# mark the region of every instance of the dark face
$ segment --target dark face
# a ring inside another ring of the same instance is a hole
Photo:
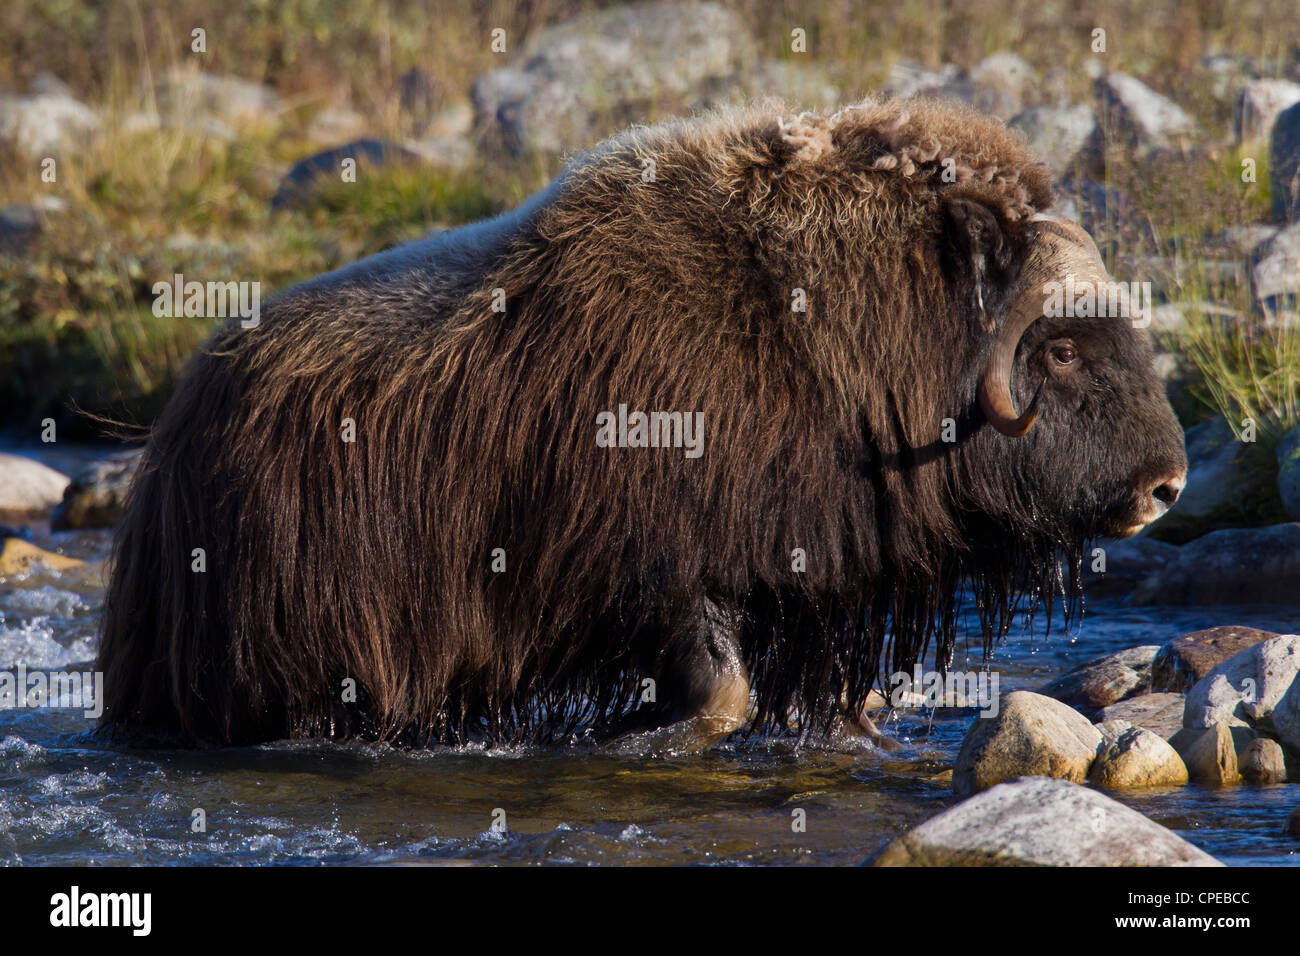
[[[1042,386],[1038,419],[1023,437],[1009,440],[1020,447],[1023,465],[1036,480],[1038,502],[1090,536],[1129,537],[1162,515],[1174,503],[1183,486],[1187,467],[1183,435],[1155,371],[1148,335],[1125,317],[1042,318],[1032,323],[1019,344],[1013,376],[1028,402],[1039,382]]]
[[[978,300],[985,306],[970,324],[992,334],[986,350],[981,352],[977,397],[982,418],[968,450],[963,484],[972,494],[972,509],[1022,541],[1027,536],[1073,549],[1092,537],[1129,537],[1164,514],[1182,491],[1187,469],[1183,435],[1156,373],[1148,334],[1141,325],[1149,303],[1132,295],[1146,290],[1113,283],[1092,238],[1076,223],[1038,214],[1025,223],[1022,251],[1015,256],[991,213],[973,202],[950,203],[949,215],[956,241],[957,303]]]

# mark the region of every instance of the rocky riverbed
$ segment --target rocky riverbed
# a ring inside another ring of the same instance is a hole
[[[83,711],[67,707],[0,709],[0,859],[9,862],[393,862],[429,860],[631,862],[1134,865],[1293,864],[1300,860],[1300,636],[1300,609],[1279,604],[1150,605],[1114,594],[1089,601],[1082,622],[1047,635],[1041,625],[1014,632],[983,662],[975,624],[954,668],[998,677],[996,700],[901,698],[902,707],[873,714],[902,748],[888,753],[858,742],[796,751],[792,739],[737,739],[701,756],[656,756],[577,745],[557,750],[440,748],[417,754],[358,744],[288,743],[210,753],[123,751],[97,740]],[[105,528],[51,529],[53,513],[110,516],[132,457],[99,449],[71,449],[53,461],[83,469],[61,499],[10,530],[0,554],[0,671],[49,674],[85,670],[93,658],[111,533]],[[194,810],[202,810],[207,832],[193,831]]]

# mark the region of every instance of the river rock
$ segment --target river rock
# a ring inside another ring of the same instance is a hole
[[[1281,227],[1264,223],[1254,223],[1227,227],[1202,237],[1206,247],[1216,251],[1225,252],[1237,258],[1248,258],[1261,249],[1283,231]],[[1222,303],[1215,303],[1219,309],[1230,311],[1229,307]]]
[[[965,102],[977,110],[997,116],[1005,121],[1022,112],[1032,98],[1040,98],[1041,81],[1036,71],[1018,54],[1008,51],[1000,51],[990,55],[968,70],[960,70],[948,64],[938,70],[931,70],[913,61],[903,60],[894,65],[884,86],[884,92],[893,97],[927,96],[955,99]]]
[[[402,121],[406,131],[412,135],[423,135],[447,95],[435,75],[420,67],[412,67],[397,77],[396,92]]]
[[[1097,791],[1061,780],[1027,777],[995,786],[926,821],[887,845],[869,861],[872,866],[1220,866],[1220,862],[1166,828]]]
[[[1300,807],[1291,812],[1284,826],[1284,834],[1295,837],[1300,837]]]
[[[993,53],[971,68],[968,75],[970,90],[969,102],[977,109],[1001,118],[1005,121],[1022,112],[1026,102],[1034,93],[1040,82],[1037,72],[1022,58],[1013,52],[1003,50]]]
[[[13,575],[26,573],[38,564],[42,564],[54,570],[61,570],[82,565],[83,561],[48,551],[16,537],[11,537],[0,540],[0,575]]]
[[[932,70],[915,61],[905,58],[897,61],[891,66],[888,76],[882,85],[882,92],[890,97],[899,98],[908,98],[918,96],[935,96],[952,95],[952,91],[959,81],[960,73],[955,66],[946,65],[939,70]]]
[[[1151,573],[1134,591],[1131,601],[1134,605],[1173,604],[1177,605],[1239,603],[1293,604],[1300,601],[1300,523],[1286,523],[1262,528],[1230,528],[1208,533],[1182,546],[1177,559]]]
[[[98,131],[102,124],[97,112],[74,97],[65,85],[43,73],[30,87],[30,95],[0,95],[0,139],[12,142],[20,152],[29,157],[56,155],[83,142],[86,137]]]
[[[502,148],[511,155],[560,152],[585,147],[632,120],[644,120],[650,108],[673,112],[708,100],[714,89],[728,86],[754,58],[755,43],[743,16],[716,3],[698,3],[639,3],[596,11],[541,29],[513,52],[509,65],[478,77],[471,88],[477,124],[486,146]]]
[[[155,90],[159,112],[171,122],[200,126],[206,121],[213,124],[213,128],[270,122],[282,108],[279,98],[273,90],[264,85],[235,77],[211,73],[189,66],[178,66],[164,72],[158,80]]]
[[[44,513],[60,501],[69,483],[68,477],[36,460],[18,455],[0,453],[0,515],[19,517]]]
[[[19,203],[9,205],[0,210],[0,255],[19,256],[27,255],[35,245],[44,230],[45,224],[44,217],[40,208],[32,204]]]
[[[1285,109],[1300,102],[1300,85],[1286,80],[1270,79],[1260,79],[1248,83],[1242,90],[1238,98],[1235,121],[1238,140],[1244,144],[1269,142],[1277,118]]]
[[[90,464],[78,473],[64,491],[62,500],[51,514],[51,526],[53,530],[61,530],[108,527],[115,525],[122,515],[131,481],[139,464],[140,454],[139,450],[119,453],[108,459]]]
[[[1192,632],[1166,643],[1157,654],[1152,664],[1151,683],[1153,692],[1183,692],[1189,690],[1219,664],[1250,647],[1278,636],[1273,632],[1238,626],[1228,625]]]
[[[1178,546],[1143,536],[1128,539],[1099,541],[1090,554],[1086,555],[1083,564],[1083,585],[1089,597],[1127,594],[1156,569],[1176,558],[1179,552]]]
[[[371,167],[419,162],[422,158],[417,152],[405,146],[387,140],[363,139],[315,154],[295,164],[281,180],[271,202],[272,209],[285,209],[302,208],[310,204],[315,188],[323,178],[340,176],[343,160],[350,159],[354,161],[358,170]]]
[[[1167,741],[1182,728],[1185,700],[1181,693],[1151,693],[1129,698],[1103,708],[1098,715],[1099,723],[1121,720],[1157,734]]]
[[[1172,336],[1176,348],[1179,335],[1186,334],[1189,325],[1193,319],[1213,320],[1217,327],[1226,331],[1243,321],[1244,316],[1240,311],[1224,304],[1207,300],[1162,303],[1152,309],[1149,329],[1154,336]],[[1230,240],[1224,239],[1225,247]]]
[[[1188,694],[1184,715],[1184,727],[1207,727],[1221,724],[1271,729],[1273,712],[1300,673],[1300,635],[1281,635],[1246,648],[1219,664],[1193,686]]]
[[[1103,736],[1102,747],[1090,769],[1088,780],[1095,785],[1107,789],[1132,789],[1159,786],[1176,786],[1188,783],[1188,771],[1178,753],[1159,735],[1122,720],[1108,720],[1096,726]]]
[[[1196,124],[1182,108],[1134,77],[1117,73],[1110,73],[1096,80],[1096,89],[1102,114],[1110,120],[1102,125],[1119,144],[1129,147],[1141,158],[1158,151],[1181,151],[1191,146],[1197,136]]]
[[[1093,109],[1086,105],[1059,107],[1038,107],[1027,110],[1015,116],[1009,125],[1024,134],[1032,150],[1046,162],[1056,179],[1063,178],[1086,165],[1088,161],[1086,149],[1096,135],[1097,127]]]
[[[1274,122],[1269,154],[1269,171],[1274,218],[1294,223],[1300,220],[1300,102],[1280,112]]]
[[[1177,520],[1184,523],[1194,519],[1202,520],[1226,509],[1234,507],[1236,490],[1240,486],[1243,469],[1238,457],[1241,450],[1241,443],[1225,420],[1219,417],[1187,429],[1185,443],[1188,460],[1188,472],[1185,486],[1177,503]],[[1168,518],[1175,517],[1172,511]]]
[[[1062,701],[1089,717],[1093,717],[1102,708],[1138,694],[1149,684],[1152,660],[1160,649],[1160,645],[1147,645],[1129,649],[1085,662],[1040,689],[1039,693]]]
[[[1220,785],[1228,785],[1240,782],[1241,778],[1232,728],[1225,722],[1206,728],[1187,728],[1172,738],[1170,744],[1182,758],[1190,779]]]
[[[1282,230],[1256,248],[1252,254],[1253,264],[1250,275],[1254,298],[1267,319],[1272,322],[1289,321],[1286,317],[1295,312],[1300,294],[1300,222]]]
[[[1238,755],[1239,772],[1246,781],[1258,785],[1267,785],[1284,783],[1287,778],[1284,753],[1281,746],[1274,740],[1260,737],[1248,742]]]
[[[1284,507],[1290,517],[1300,520],[1300,426],[1285,434],[1276,447],[1278,493]]]
[[[965,796],[1020,776],[1033,775],[1083,782],[1102,742],[1102,734],[1076,711],[1053,698],[1025,691],[1017,691],[1002,697],[997,716],[976,718],[966,734],[954,767],[954,791]]]
[[[1093,235],[1103,252],[1109,249],[1119,250],[1117,239],[1130,237],[1154,242],[1156,238],[1148,217],[1126,192],[1114,186],[1104,185],[1086,178],[1072,177],[1058,183],[1055,190],[1055,202],[1049,211],[1053,214],[1070,219],[1080,224]]]
[[[1274,706],[1268,721],[1269,728],[1293,754],[1300,758],[1300,676],[1293,679],[1290,686]]]
[[[772,96],[780,98],[793,107],[801,109],[832,109],[840,103],[841,91],[818,65],[807,65],[788,60],[766,59],[760,61],[750,70],[746,70],[742,78],[745,91],[752,97]]]
[[[325,106],[314,114],[305,131],[305,138],[314,143],[322,144],[353,141],[360,138],[370,125],[370,120],[359,112],[346,106]]]

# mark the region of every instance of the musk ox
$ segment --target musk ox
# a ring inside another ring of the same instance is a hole
[[[434,741],[550,739],[623,726],[694,725],[704,743],[737,728],[826,727],[858,705],[884,670],[907,670],[930,649],[940,669],[952,660],[959,610],[977,611],[986,649],[1020,608],[1078,604],[1080,555],[1092,537],[1135,533],[1176,499],[1186,469],[1182,433],[1165,398],[1145,335],[1124,315],[1058,315],[1046,305],[1051,282],[1106,282],[1098,250],[1080,227],[1048,217],[1049,173],[1001,123],[950,103],[870,101],[825,117],[760,106],[629,131],[572,160],[555,182],[512,213],[389,251],[286,291],[267,304],[255,329],[232,320],[200,350],[154,429],[117,538],[102,639],[106,727],[184,743],[248,743],[286,737],[363,737],[416,745]]]

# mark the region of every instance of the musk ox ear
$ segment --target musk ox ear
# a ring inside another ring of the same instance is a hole
[[[991,311],[985,307],[986,298],[1010,266],[1013,258],[1013,248],[996,213],[988,205],[969,198],[957,197],[947,201],[944,210],[945,243],[954,273],[960,280],[961,287],[967,288],[971,301],[985,330],[992,332],[995,323]]]

